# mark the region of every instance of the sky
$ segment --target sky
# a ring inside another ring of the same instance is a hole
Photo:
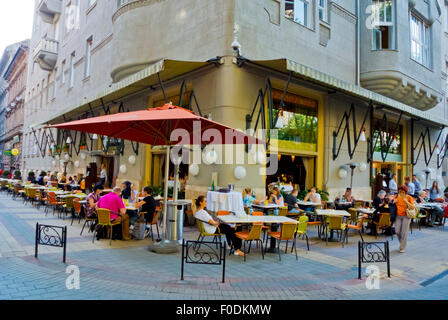
[[[27,39],[31,38],[33,20],[34,0],[0,0],[0,58],[4,50],[8,45]]]

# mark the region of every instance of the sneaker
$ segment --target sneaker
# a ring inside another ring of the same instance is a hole
[[[234,255],[241,256],[245,256],[245,253],[241,252],[243,251],[237,250],[234,252]]]
[[[400,249],[399,251],[400,253],[404,253],[406,251],[404,249]]]

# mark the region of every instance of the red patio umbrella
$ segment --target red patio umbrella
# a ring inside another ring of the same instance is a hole
[[[71,130],[96,134],[153,145],[164,145],[168,146],[166,154],[169,160],[169,154],[170,146],[179,145],[218,144],[263,144],[264,142],[242,132],[219,123],[194,114],[192,111],[169,104],[167,104],[162,107],[133,112],[121,113],[96,117],[49,126],[49,128],[53,128]],[[165,166],[165,199],[168,191],[168,166]],[[167,201],[164,201],[164,233],[166,233]],[[174,202],[177,202],[177,189],[178,175],[176,174],[174,193]],[[207,136],[204,140],[203,135],[209,129]],[[174,142],[170,139],[174,130],[175,134],[173,138]]]
[[[132,112],[113,114],[80,120],[49,126],[51,128],[71,130],[96,134],[153,145],[171,145],[182,144],[186,145],[203,144],[262,144],[263,142],[249,135],[219,123],[197,115],[189,110],[168,104],[162,107]],[[202,141],[202,134],[209,129],[217,130],[212,133],[217,135],[212,141]],[[178,135],[177,141],[170,141],[171,133],[177,129],[185,130],[184,134]],[[233,137],[223,141],[215,138],[219,137],[218,133],[223,137]]]

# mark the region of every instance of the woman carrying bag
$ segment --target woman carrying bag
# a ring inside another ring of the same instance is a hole
[[[396,210],[395,231],[397,236],[400,243],[400,253],[404,253],[406,248],[407,240],[407,235],[412,218],[415,218],[416,212],[413,198],[409,195],[407,195],[408,191],[408,187],[403,185],[398,188],[398,195],[395,197],[394,202],[396,206]]]

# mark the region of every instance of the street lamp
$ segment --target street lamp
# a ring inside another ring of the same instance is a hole
[[[425,189],[426,189],[428,188],[427,184],[428,186],[428,177],[431,172],[431,169],[430,168],[426,168],[424,172],[425,172],[426,176],[426,185]]]
[[[352,189],[353,181],[354,170],[358,167],[358,164],[356,163],[350,163],[348,164],[351,170],[351,180],[350,189]]]

